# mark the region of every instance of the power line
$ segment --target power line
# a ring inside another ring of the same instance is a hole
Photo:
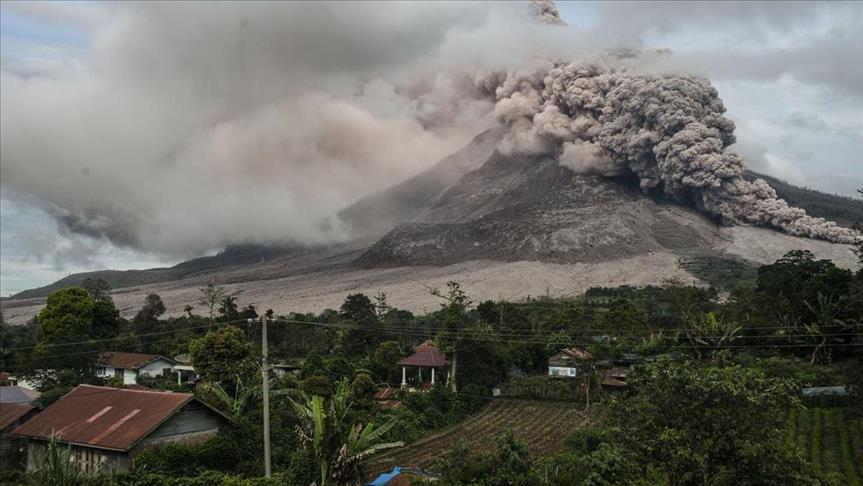
[[[680,345],[657,345],[653,348],[686,349],[745,348],[808,348],[817,345],[813,344],[775,344],[753,345],[727,345],[719,346],[678,344]],[[547,344],[547,341],[534,338],[520,339],[505,339],[492,336],[470,336],[460,335],[459,339],[470,341],[497,343],[506,343]],[[370,328],[360,328],[372,332],[420,337],[428,336],[429,332],[425,330],[385,330]],[[323,327],[343,329],[343,324],[331,323],[324,323],[283,319],[274,319],[273,322],[304,324]],[[855,347],[863,346],[863,343],[834,343],[829,346]],[[592,342],[573,342],[570,344],[584,346],[602,343]],[[764,339],[775,339],[772,335]],[[863,334],[852,334],[856,336],[863,336]],[[358,329],[354,327],[349,329]]]

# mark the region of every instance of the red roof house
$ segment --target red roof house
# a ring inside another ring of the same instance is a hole
[[[82,470],[93,472],[127,472],[135,455],[150,447],[172,442],[201,442],[213,437],[228,421],[226,416],[197,399],[192,394],[122,389],[84,385],[79,386],[14,431],[13,436],[28,439],[27,468],[32,469],[38,461],[46,442],[52,438],[72,447],[73,458]]]
[[[158,355],[122,352],[103,352],[98,355],[96,375],[103,378],[114,376],[122,378],[125,385],[136,384],[139,376],[154,377],[173,372],[176,362],[168,358]]]
[[[19,469],[23,464],[24,458],[18,451],[19,447],[13,442],[10,432],[31,418],[38,413],[38,409],[28,403],[0,403],[0,469]]]

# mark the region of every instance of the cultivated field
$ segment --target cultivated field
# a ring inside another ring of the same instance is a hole
[[[828,473],[837,473],[843,475],[847,485],[860,486],[863,475],[863,418],[847,419],[842,415],[842,410],[837,408],[811,408],[804,411],[793,411],[789,423],[787,442],[788,447],[798,447],[812,464],[813,470]]]
[[[588,414],[576,407],[581,406],[572,403],[519,400],[497,399],[479,414],[443,432],[421,440],[385,455],[377,456],[370,468],[371,472],[390,470],[393,466],[427,468],[434,465],[437,460],[447,453],[450,447],[460,438],[465,439],[474,451],[487,450],[493,447],[495,437],[507,429],[512,429],[516,436],[527,443],[534,459],[546,458],[563,450],[563,440],[573,431],[589,422]]]

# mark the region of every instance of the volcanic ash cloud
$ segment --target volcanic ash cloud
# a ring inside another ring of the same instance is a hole
[[[491,74],[476,80],[477,88],[496,101],[495,116],[510,129],[500,147],[501,152],[516,154],[550,154],[575,172],[607,175],[636,174],[644,191],[660,190],[677,200],[693,202],[698,208],[721,219],[723,223],[774,227],[790,234],[841,243],[853,243],[860,234],[820,218],[811,217],[802,209],[791,207],[764,180],[748,181],[744,179],[745,162],[736,154],[725,150],[735,142],[733,121],[724,116],[725,108],[715,88],[705,79],[693,76],[662,76],[630,74],[610,61],[598,59],[590,62],[558,63],[527,71]]]

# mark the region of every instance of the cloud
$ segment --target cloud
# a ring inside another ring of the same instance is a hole
[[[2,184],[16,194],[29,194],[67,230],[124,246],[171,255],[194,255],[235,242],[335,241],[348,235],[334,214],[358,197],[404,179],[457,149],[491,122],[490,104],[461,94],[458,76],[460,59],[470,62],[480,47],[465,48],[463,57],[449,55],[474,37],[471,32],[503,28],[532,30],[530,19],[510,4],[456,3],[448,5],[394,3],[211,3],[111,3],[103,16],[89,18],[96,27],[83,70],[15,67],[4,59],[0,114],[4,128],[0,137]],[[50,4],[25,8],[29,14],[57,20],[64,16]]]
[[[11,1],[3,3],[3,8],[13,13],[33,18],[40,21],[55,24],[75,25],[85,27],[94,27],[105,23],[108,19],[108,11],[105,6],[97,2],[65,1],[61,2],[44,0],[31,0],[29,1]]]

